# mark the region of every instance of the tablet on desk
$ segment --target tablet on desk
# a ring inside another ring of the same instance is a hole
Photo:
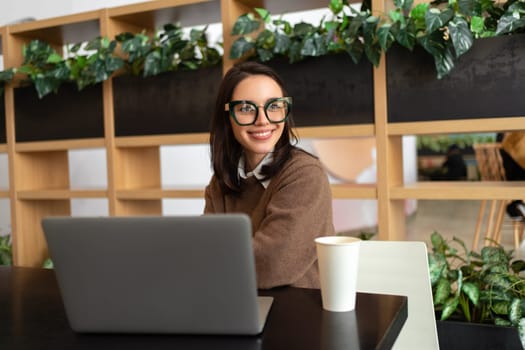
[[[254,335],[262,332],[273,299],[268,297],[257,297],[257,290],[250,218],[241,214],[214,214],[214,215],[167,217],[52,217],[43,219],[42,224],[67,314],[72,329],[78,332],[113,333],[149,333]]]

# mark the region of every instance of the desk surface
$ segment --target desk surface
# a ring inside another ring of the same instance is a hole
[[[54,272],[50,270],[26,268],[0,267],[0,338],[0,344],[10,349],[113,349],[117,348],[136,349],[237,349],[263,350],[274,349],[321,349],[325,350],[350,349],[389,349],[393,344],[407,317],[407,298],[400,296],[358,293],[356,310],[352,312],[335,313],[322,310],[320,291],[315,289],[303,289],[287,287],[264,291],[260,291],[260,295],[269,295],[275,298],[263,333],[259,336],[199,336],[153,335],[83,335],[74,333],[69,327]]]

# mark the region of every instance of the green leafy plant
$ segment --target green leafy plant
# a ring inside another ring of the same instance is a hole
[[[486,246],[478,253],[468,250],[462,240],[455,238],[450,241],[445,240],[439,233],[435,232],[431,236],[432,250],[429,254],[429,267],[436,314],[441,320],[453,319],[461,321],[481,323],[491,323],[497,325],[517,327],[522,343],[525,344],[525,280],[520,274],[525,268],[525,260],[513,260],[512,251],[506,251],[501,245]]]
[[[61,85],[68,82],[76,83],[79,91],[87,86],[99,83],[109,78],[112,73],[123,66],[123,60],[113,55],[116,45],[116,41],[110,41],[108,38],[98,37],[85,44],[77,44],[72,46],[69,53],[70,57],[64,58],[60,55],[48,44],[39,40],[34,40],[22,49],[24,58],[23,65],[14,69],[15,72],[25,74],[28,80],[33,83],[40,99],[51,92],[56,93]],[[81,48],[91,53],[85,54],[77,54]]]
[[[278,55],[287,56],[292,63],[310,56],[320,56],[332,53],[347,52],[354,63],[359,62],[364,54],[371,63],[378,67],[381,55],[386,52],[395,43],[411,51],[419,45],[433,57],[438,78],[445,76],[453,69],[455,60],[471,49],[475,38],[480,38],[520,32],[525,30],[525,0],[512,0],[502,3],[491,0],[450,0],[444,5],[442,1],[419,4],[413,7],[413,0],[394,0],[395,8],[386,14],[372,12],[368,3],[364,2],[359,11],[353,8],[347,0],[331,0],[329,5],[334,17],[328,20],[323,19],[317,27],[303,22],[293,25],[281,18],[273,20],[268,11],[260,8],[254,9],[257,16],[252,13],[243,14],[237,19],[231,34],[239,37],[234,41],[230,54],[230,58],[253,57],[264,62]],[[258,33],[253,39],[254,32]]]
[[[482,143],[495,142],[496,138],[494,133],[488,134],[474,133],[476,134],[465,134],[443,135],[421,135],[416,137],[416,146],[418,151],[425,150],[430,150],[437,153],[446,154],[450,146],[453,144],[457,145],[461,149],[465,149],[472,146],[476,143]]]
[[[121,45],[121,49],[127,56],[126,65],[127,71],[135,75],[151,76],[170,71],[181,69],[187,69],[194,70],[201,67],[212,66],[220,63],[222,58],[218,50],[213,47],[209,46],[206,34],[207,26],[203,29],[192,29],[188,38],[185,38],[181,25],[176,24],[167,24],[151,38],[144,33],[138,33],[138,34],[126,33],[119,34],[116,39]]]
[[[13,78],[15,73],[15,70],[13,69],[7,69],[9,70],[0,71],[0,96],[2,96],[5,84],[10,82]]]
[[[9,233],[8,235],[0,236],[0,265],[12,265],[12,243],[11,236]]]

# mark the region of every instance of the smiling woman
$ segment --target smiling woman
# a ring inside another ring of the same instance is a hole
[[[318,159],[295,146],[297,139],[293,131],[292,98],[288,96],[281,78],[269,67],[253,62],[246,62],[237,65],[228,71],[221,84],[216,102],[210,135],[211,158],[214,174],[205,192],[205,213],[230,213],[239,212],[248,214],[252,222],[254,248],[258,287],[264,289],[288,284],[299,287],[319,288],[318,271],[314,240],[318,236],[335,234],[332,219],[332,199],[327,175]]]

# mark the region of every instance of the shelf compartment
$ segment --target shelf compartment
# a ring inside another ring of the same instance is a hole
[[[344,125],[374,124],[373,65],[364,59],[357,65],[353,63],[347,53],[305,59],[292,65],[285,58],[276,58],[265,63],[271,67],[280,75],[284,82],[288,95],[293,97],[293,103],[292,116],[296,127]]]
[[[299,138],[314,138],[318,139],[333,138],[362,137],[375,136],[375,126],[372,124],[361,124],[359,125],[346,125],[326,126],[304,127],[297,127],[296,130]]]
[[[388,122],[408,122],[438,120],[471,119],[521,116],[525,108],[525,101],[520,93],[525,90],[525,82],[522,78],[525,74],[525,47],[522,43],[525,39],[525,34],[477,39],[471,49],[457,60],[452,71],[441,79],[437,79],[433,57],[418,46],[412,52],[394,44],[386,56],[388,104]]]
[[[455,120],[441,121],[412,122],[402,123],[392,123],[388,124],[388,135],[425,135],[436,134],[459,133],[488,132],[516,130],[525,130],[525,116],[519,117],[498,118],[476,119]]]
[[[152,188],[150,189],[139,189],[117,190],[116,193],[117,199],[132,200],[149,200],[169,198],[179,198],[183,199],[200,198],[204,198],[204,188]]]
[[[75,198],[106,198],[108,195],[108,191],[103,189],[43,189],[39,190],[33,190],[17,191],[17,198],[21,200],[65,200]]]
[[[127,136],[198,133],[208,132],[214,108],[214,104],[222,76],[222,67],[218,65],[191,71],[182,71],[170,72],[146,78],[129,75],[118,76],[113,79],[113,100],[115,120],[115,137]]]
[[[111,19],[126,23],[136,27],[140,30],[154,30],[159,28],[165,24],[178,22],[185,27],[209,24],[221,22],[221,1],[211,0],[160,0],[156,1],[149,1],[141,3],[108,8],[108,14]]]
[[[20,142],[15,145],[15,152],[31,152],[54,151],[80,149],[100,148],[105,147],[105,142],[103,138],[94,138],[90,139],[65,140],[51,141]]]
[[[433,182],[419,182],[399,187],[394,187],[390,189],[390,199],[417,199],[440,200],[488,200],[493,199],[504,200],[511,200],[515,199],[525,192],[525,181],[506,182],[490,181],[469,182],[465,181],[435,181]]]
[[[377,199],[377,188],[376,184],[361,184],[346,183],[342,184],[331,184],[332,196],[335,199]]]
[[[17,200],[16,203],[17,208],[16,213],[16,236],[13,242],[13,249],[15,258],[14,264],[17,266],[32,267],[41,267],[44,259],[48,257],[48,253],[46,241],[42,230],[41,221],[44,218],[50,216],[69,216],[71,211],[69,200],[51,200],[33,201]]]
[[[53,46],[58,52],[62,52],[62,45],[88,41],[100,35],[100,18],[103,10],[97,10],[76,14],[11,25],[9,27],[9,31],[11,35],[11,42],[9,55],[6,66],[17,66],[21,65],[23,61],[22,50],[23,45],[34,39],[38,39],[46,42]]]
[[[104,127],[102,93],[102,83],[86,87],[80,92],[74,84],[64,84],[59,89],[57,94],[49,94],[40,100],[33,86],[14,88],[15,102],[15,129],[17,142],[73,139],[100,138],[104,137]],[[74,110],[70,106],[75,106]]]

